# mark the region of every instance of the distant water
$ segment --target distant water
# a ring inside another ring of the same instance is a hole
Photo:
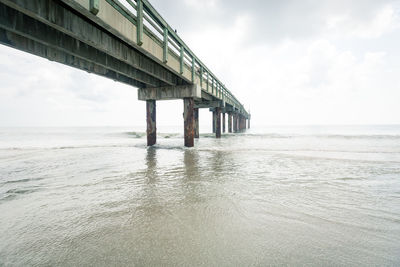
[[[89,266],[256,266],[279,265],[328,266],[400,266],[400,126],[306,126],[302,127],[256,127],[242,134],[225,134],[219,141],[210,134],[203,134],[192,149],[183,148],[182,133],[159,133],[157,147],[145,148],[146,140],[142,129],[126,128],[0,128],[0,266]]]

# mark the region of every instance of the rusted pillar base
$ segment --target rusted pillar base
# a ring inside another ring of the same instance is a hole
[[[194,108],[194,128],[195,134],[194,136],[195,138],[199,138],[199,110],[198,108]]]
[[[225,133],[226,132],[225,121],[225,113],[222,113],[222,132]]]
[[[195,135],[194,126],[194,99],[192,98],[184,98],[184,145],[187,147],[193,147],[194,145],[194,133]]]
[[[228,115],[228,132],[231,133],[232,133],[232,113],[229,112]]]
[[[154,100],[147,100],[146,103],[146,110],[147,132],[146,130],[147,136],[147,146],[151,146],[155,144],[156,144],[156,101]]]
[[[221,138],[221,108],[217,107],[215,111],[216,115],[216,138]]]
[[[217,114],[216,109],[212,112],[213,118],[212,116],[213,122],[213,133],[216,133],[217,116]]]

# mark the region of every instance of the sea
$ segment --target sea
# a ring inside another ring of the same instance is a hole
[[[221,139],[216,139],[209,129],[203,130],[193,149],[183,147],[183,128],[163,127],[158,128],[157,146],[146,147],[145,127],[8,128],[0,128],[0,266],[400,266],[400,125],[341,126],[253,126],[243,133],[223,134]]]

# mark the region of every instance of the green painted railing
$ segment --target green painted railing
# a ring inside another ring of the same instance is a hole
[[[227,102],[231,102],[236,109],[245,116],[249,117],[249,114],[244,107],[230,91],[225,86],[205,65],[193,52],[178,35],[168,24],[149,2],[148,0],[105,0],[131,21],[137,28],[137,43],[140,47],[143,43],[143,31],[151,32],[158,41],[162,44],[163,50],[163,61],[165,64],[168,60],[169,48],[179,57],[180,71],[182,75],[186,64],[189,67],[191,72],[191,79],[193,83],[197,74],[200,76],[200,84],[202,87],[204,81],[206,82],[207,92],[209,89],[209,84],[211,84],[211,92],[221,99]],[[96,13],[98,12],[98,0],[90,0],[91,6]],[[132,12],[128,12],[124,9],[130,6],[136,12],[136,16]],[[153,29],[144,26],[144,22],[148,23]]]

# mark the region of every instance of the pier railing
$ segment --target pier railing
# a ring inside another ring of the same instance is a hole
[[[221,100],[222,100],[236,108],[239,112],[248,117],[249,114],[238,100],[217,77],[194,53],[177,34],[147,0],[104,0],[130,21],[136,28],[136,44],[142,47],[143,41],[143,35],[145,34],[151,38],[156,44],[162,48],[162,61],[167,64],[169,60],[175,61],[179,67],[179,73],[191,82],[200,84],[201,88],[208,93]],[[97,13],[99,10],[99,0],[90,0],[90,8],[92,13]]]

